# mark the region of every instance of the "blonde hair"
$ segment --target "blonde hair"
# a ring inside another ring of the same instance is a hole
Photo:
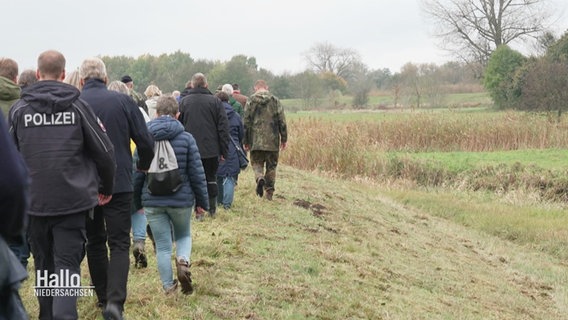
[[[66,76],[63,81],[63,82],[74,86],[78,89],[81,90],[82,88],[81,83],[81,79],[79,75],[79,71],[77,70],[75,70],[71,72],[66,74]]]
[[[148,99],[149,98],[156,96],[161,96],[162,94],[161,90],[155,85],[149,85],[144,92],[144,93]]]
[[[127,85],[121,81],[117,80],[116,80],[114,81],[113,81],[107,86],[108,90],[120,92],[128,95],[129,93],[129,89]]]

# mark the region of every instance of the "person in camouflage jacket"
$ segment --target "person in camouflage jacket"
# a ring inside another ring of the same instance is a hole
[[[148,107],[146,103],[146,99],[139,93],[134,89],[134,85],[133,80],[129,75],[126,75],[121,78],[121,82],[125,83],[129,90],[129,96],[134,100],[136,104],[146,112],[146,114],[150,114],[149,113]]]
[[[264,80],[257,80],[254,87],[255,92],[247,102],[245,109],[245,119],[244,124],[245,130],[244,147],[248,152],[250,149],[251,164],[254,171],[257,185],[255,193],[261,198],[266,190],[266,198],[271,201],[275,188],[276,171],[280,149],[285,150],[287,142],[287,126],[284,111],[279,99],[268,91],[268,86]]]

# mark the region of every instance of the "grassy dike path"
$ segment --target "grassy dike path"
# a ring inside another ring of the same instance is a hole
[[[191,269],[195,286],[195,293],[188,297],[179,293],[166,297],[162,292],[151,244],[148,239],[149,265],[147,269],[131,269],[125,315],[127,319],[568,319],[568,264],[551,255],[464,226],[397,202],[376,185],[362,181],[342,181],[284,166],[279,166],[274,202],[255,197],[252,169],[247,169],[240,177],[233,210],[219,212],[219,217],[201,222],[192,221],[193,248]],[[20,291],[31,317],[37,318],[37,305],[32,289],[34,277],[30,266],[30,277]],[[102,319],[94,297],[84,297],[79,300],[80,319]],[[88,269],[83,261],[83,284],[88,285]]]

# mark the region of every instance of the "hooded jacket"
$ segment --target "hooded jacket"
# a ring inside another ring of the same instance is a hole
[[[115,188],[114,193],[132,192],[132,155],[130,145],[130,139],[132,139],[136,145],[140,157],[137,166],[139,170],[148,170],[154,154],[153,149],[153,140],[147,129],[143,116],[135,102],[128,95],[107,89],[105,84],[102,80],[96,79],[90,79],[86,81],[81,93],[81,98],[87,102],[106,128],[108,135],[114,146],[117,166],[115,181]]]
[[[10,79],[0,76],[0,107],[1,111],[6,118],[7,118],[9,110],[13,103],[15,103],[20,97],[20,87]]]
[[[244,144],[249,145],[251,151],[279,151],[280,143],[287,143],[287,126],[284,112],[280,101],[268,91],[258,91],[250,97],[245,113],[245,118],[244,122],[245,134]]]
[[[199,149],[202,159],[215,158],[221,155],[227,159],[228,148],[230,143],[229,139],[228,124],[226,113],[220,99],[215,96],[206,88],[191,88],[188,93],[180,102],[180,120],[184,126],[186,131],[192,134],[195,139]]]
[[[135,207],[141,201],[142,207],[191,207],[195,204],[205,210],[209,210],[209,199],[207,191],[207,185],[199,151],[195,140],[191,134],[185,131],[183,125],[175,119],[169,116],[161,116],[147,123],[150,132],[156,141],[163,140],[169,140],[175,152],[179,171],[183,182],[181,187],[175,194],[161,196],[153,195],[148,192],[146,174],[142,172],[137,172],[134,182],[134,195]]]
[[[56,216],[76,213],[93,208],[98,204],[98,192],[107,195],[112,194],[115,169],[113,146],[103,127],[87,104],[79,98],[79,90],[71,85],[56,81],[47,80],[38,82],[25,88],[22,93],[22,98],[16,102],[10,110],[10,131],[29,169],[31,180],[30,194],[31,202],[28,214],[35,216]]]
[[[233,108],[229,103],[223,102],[224,107],[227,114],[229,125],[230,136],[233,141],[239,145],[241,145],[242,139],[243,141],[244,131],[243,124],[240,116]],[[217,172],[217,176],[225,177],[230,176],[235,176],[239,174],[241,169],[240,168],[238,156],[237,151],[235,147],[231,141],[229,147],[228,157],[222,162],[220,162],[219,167]]]

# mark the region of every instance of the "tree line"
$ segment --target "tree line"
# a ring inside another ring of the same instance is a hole
[[[391,96],[395,106],[417,107],[428,106],[443,106],[446,93],[489,91],[497,107],[554,111],[562,112],[567,100],[568,62],[565,55],[568,50],[567,34],[557,40],[554,34],[547,29],[552,18],[551,10],[546,9],[547,0],[447,0],[422,0],[423,10],[432,20],[443,46],[455,56],[456,60],[442,65],[406,63],[396,74],[387,68],[373,70],[364,64],[358,51],[351,48],[342,48],[326,42],[316,43],[304,53],[306,70],[296,73],[285,73],[277,75],[257,65],[256,58],[237,54],[227,61],[216,61],[192,58],[190,54],[179,51],[158,56],[146,55],[135,58],[122,56],[101,58],[106,62],[110,78],[118,79],[125,74],[132,75],[140,92],[150,84],[156,84],[165,92],[183,89],[185,84],[194,73],[202,72],[207,75],[211,88],[227,83],[238,83],[243,93],[251,94],[253,82],[261,78],[268,81],[272,92],[283,99],[301,99],[303,108],[346,107],[345,96],[350,98],[349,107],[360,108],[368,106],[370,92],[377,92]],[[529,58],[511,48],[511,44],[532,42],[537,53]]]
[[[479,81],[466,63],[451,62],[441,65],[407,63],[400,72],[394,73],[387,68],[377,69],[370,69],[362,61],[358,53],[353,49],[337,47],[328,43],[317,43],[305,53],[307,65],[306,70],[296,73],[274,74],[258,65],[254,56],[236,55],[226,61],[219,61],[192,58],[190,54],[182,51],[156,56],[150,55],[143,55],[136,58],[124,56],[103,56],[110,79],[118,79],[127,74],[133,78],[137,90],[142,92],[150,84],[158,85],[163,92],[182,90],[193,74],[200,71],[207,75],[211,90],[225,83],[238,83],[243,94],[251,94],[254,82],[258,79],[264,79],[268,81],[271,91],[281,99],[300,99],[303,108],[334,107],[348,107],[363,108],[368,105],[369,95],[372,91],[379,91],[387,95],[393,95],[396,105],[410,105],[417,107],[436,104],[436,97],[444,93],[471,91],[480,90]],[[350,102],[346,105],[342,96],[348,96]]]

